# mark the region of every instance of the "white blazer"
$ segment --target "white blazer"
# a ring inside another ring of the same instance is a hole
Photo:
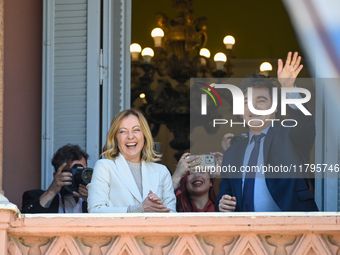
[[[170,173],[165,166],[157,163],[142,161],[142,175],[143,197],[141,195],[128,165],[125,159],[121,154],[114,161],[107,159],[100,159],[95,164],[92,179],[90,184],[88,184],[88,213],[126,213],[129,206],[132,205],[141,204],[147,196],[150,190],[158,196],[162,201],[163,205],[167,206],[172,212],[176,212],[176,198],[175,196]]]

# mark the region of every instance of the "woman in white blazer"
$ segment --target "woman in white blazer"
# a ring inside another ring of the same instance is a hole
[[[147,121],[141,113],[131,109],[120,112],[112,121],[103,153],[106,159],[101,159],[96,162],[91,182],[88,186],[89,195],[88,198],[88,212],[93,213],[160,212],[176,212],[176,201],[170,173],[165,166],[154,162],[160,156],[155,153],[153,149],[153,139]]]

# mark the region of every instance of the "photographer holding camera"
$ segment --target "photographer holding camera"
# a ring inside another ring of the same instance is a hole
[[[53,174],[53,181],[46,191],[39,189],[26,191],[23,195],[22,209],[22,213],[87,213],[87,203],[88,191],[85,185],[91,180],[92,169],[87,168],[87,159],[90,156],[77,145],[67,144],[57,150],[53,157],[52,161],[55,171]],[[79,176],[85,177],[85,181],[79,181]]]

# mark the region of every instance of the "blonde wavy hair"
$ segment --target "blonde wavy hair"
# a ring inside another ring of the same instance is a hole
[[[163,155],[156,153],[153,149],[153,140],[149,126],[146,119],[139,111],[132,109],[128,109],[121,112],[115,116],[111,123],[110,129],[108,133],[106,142],[104,147],[101,156],[103,156],[107,159],[115,160],[119,153],[118,142],[116,136],[118,131],[122,120],[128,116],[133,115],[137,117],[140,123],[141,129],[144,136],[144,144],[143,148],[141,152],[141,160],[149,162],[152,161],[157,161],[157,159]]]

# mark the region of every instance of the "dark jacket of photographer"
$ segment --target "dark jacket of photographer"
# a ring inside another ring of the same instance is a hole
[[[44,192],[43,190],[39,189],[34,189],[36,190],[31,190],[24,192],[22,199],[22,208],[21,212],[24,213],[58,213],[59,207],[59,194],[56,195],[52,201],[51,205],[47,208],[42,207],[40,203],[40,197]],[[87,202],[83,201],[82,205],[82,209],[83,213],[87,213]]]

